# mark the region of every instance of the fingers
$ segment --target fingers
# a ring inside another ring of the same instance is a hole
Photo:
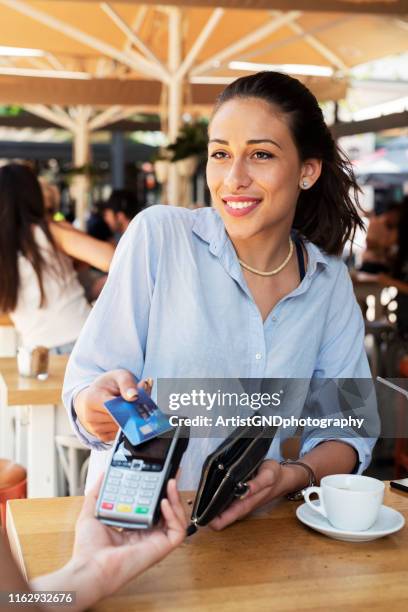
[[[103,410],[99,410],[94,412],[92,416],[92,422],[101,426],[103,426],[107,424],[111,425],[114,421],[113,418],[109,412],[104,408]]]
[[[225,511],[218,517],[214,518],[209,525],[213,530],[220,530],[237,521],[243,518],[254,510],[263,503],[265,503],[270,493],[269,489],[264,489],[253,495],[247,497],[242,500],[237,500]]]
[[[117,433],[119,426],[113,418],[109,416],[109,420],[107,420],[107,415],[105,415],[104,420],[99,420],[102,418],[101,416],[91,415],[88,422],[89,424],[88,429],[101,440],[105,442],[108,442],[114,439]]]
[[[186,530],[185,521],[180,521],[176,513],[174,507],[170,503],[168,499],[163,499],[161,503],[161,510],[167,529],[167,537],[168,541],[172,547],[176,547],[182,542],[185,537]]]
[[[188,527],[187,526],[187,519],[181,500],[180,496],[175,479],[170,479],[167,486],[167,498],[172,508],[178,519],[184,528]]]
[[[252,479],[248,481],[249,490],[250,492],[247,497],[257,493],[263,489],[273,487],[276,483],[277,476],[273,466],[272,466],[270,461],[265,461],[260,467],[256,476]]]
[[[93,517],[95,512],[95,506],[99,493],[104,474],[103,471],[98,477],[94,485],[85,497],[78,521],[86,517]]]
[[[116,381],[118,385],[120,393],[123,398],[127,400],[134,400],[137,396],[137,383],[135,377],[131,373],[126,370],[116,370],[115,375]]]
[[[90,420],[85,424],[88,431],[104,442],[108,442],[112,441],[115,437],[119,428],[116,422],[112,418],[112,421],[101,424],[100,423],[96,423],[92,420]]]
[[[111,430],[105,433],[96,433],[96,436],[103,442],[108,443],[112,442],[115,438],[118,430],[118,426],[116,430]]]
[[[151,393],[153,382],[152,378],[145,379],[137,384],[134,375],[128,371],[123,369],[119,369],[107,372],[99,377],[88,387],[79,393],[75,401],[75,410],[80,421],[87,431],[99,438],[102,442],[109,443],[115,438],[118,430],[118,425],[104,405],[104,402],[120,395],[126,400],[130,401],[136,399],[138,394],[137,387],[142,388],[149,394]]]
[[[104,405],[104,403],[113,397],[107,394],[106,397],[102,397],[99,395],[95,400],[91,397],[87,407],[87,411],[93,415],[94,420],[100,420],[100,421],[113,419],[109,412]]]
[[[276,484],[280,467],[275,461],[265,461],[260,467],[256,477],[248,482],[249,492],[243,499],[237,500],[226,510],[220,516],[215,518],[210,524],[213,529],[218,530],[222,529],[233,522],[242,518],[267,501],[273,494],[273,488]]]
[[[149,395],[151,395],[153,384],[153,379],[151,378],[146,378],[138,383],[137,387],[140,388],[144,389],[145,392]]]
[[[137,389],[140,388],[144,389],[146,393],[150,394],[152,389],[153,384],[153,380],[150,378],[145,379],[137,384],[135,377],[129,372],[125,370],[118,370],[116,376],[116,381],[118,385],[120,393],[124,399],[129,400],[133,400],[137,398]]]

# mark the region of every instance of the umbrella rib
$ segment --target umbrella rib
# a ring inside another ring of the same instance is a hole
[[[236,59],[242,61],[250,60],[255,57],[273,50],[284,47],[305,37],[305,35],[313,35],[319,32],[327,30],[339,24],[343,24],[353,19],[353,17],[347,16],[335,20],[331,20],[313,28],[309,31],[303,30],[303,33],[295,34],[281,41],[271,43],[263,47],[247,53]]]
[[[102,118],[103,112],[98,114],[89,124],[89,129],[92,131],[106,126],[112,123],[124,120],[134,115],[140,111],[140,107],[136,106],[137,107],[120,107],[116,114],[109,117]],[[101,121],[97,122],[98,118]]]
[[[69,131],[73,132],[75,128],[75,123],[67,114],[64,118],[60,113],[57,113],[50,109],[48,106],[39,104],[25,104],[24,107],[27,111],[51,122]]]
[[[216,8],[212,13],[193,45],[186,56],[176,75],[176,78],[183,78],[187,73],[193,64],[196,58],[212,34],[225,12],[223,8]]]
[[[68,121],[72,121],[69,115],[64,109],[62,106],[58,105],[52,105],[50,109],[64,119],[67,119]]]
[[[52,68],[56,70],[65,70],[65,68],[61,61],[53,54],[48,52],[46,52],[45,56]]]
[[[154,76],[157,80],[164,81],[163,74],[156,65],[142,57],[129,56],[106,42],[88,34],[69,24],[20,0],[0,0],[0,3],[22,14],[26,17],[29,17],[85,45],[98,51],[107,56],[112,58],[129,67],[151,77]]]
[[[244,49],[264,38],[281,27],[296,19],[301,15],[301,11],[292,11],[276,18],[264,25],[251,32],[233,44],[225,48],[217,53],[194,68],[191,72],[192,75],[202,75],[206,70],[215,68],[222,62]]]
[[[118,14],[109,3],[101,3],[100,5],[102,9],[113,22],[127,37],[134,45],[138,47],[141,52],[145,54],[146,58],[156,65],[163,72],[164,78],[169,79],[169,73],[163,64],[156,56],[153,52]]]
[[[97,129],[101,128],[103,126],[116,120],[116,116],[122,111],[123,107],[120,105],[115,105],[110,107],[99,113],[89,121],[89,125],[88,126],[91,131]]]
[[[323,43],[317,39],[314,35],[307,33],[299,24],[295,23],[289,23],[288,25],[291,30],[301,35],[304,40],[313,48],[340,70],[348,72],[349,68],[344,62]]]
[[[137,33],[140,29],[146,16],[148,9],[146,5],[141,5],[137,14],[137,15],[133,21],[131,27],[133,32],[137,34]],[[125,44],[124,49],[125,53],[131,49],[131,45],[132,45],[131,41],[128,39]]]

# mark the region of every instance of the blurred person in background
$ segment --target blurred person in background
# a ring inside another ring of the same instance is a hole
[[[113,238],[113,234],[109,226],[104,219],[103,211],[104,211],[106,204],[103,200],[98,200],[93,204],[90,215],[87,220],[86,226],[86,230],[89,235],[99,240],[107,241],[111,241]]]
[[[372,274],[386,273],[390,271],[390,266],[392,257],[395,251],[398,240],[398,227],[400,211],[400,206],[397,204],[391,204],[386,211],[378,215],[373,214],[369,217],[366,238],[366,248],[362,256],[362,263],[360,271]]]
[[[59,214],[60,206],[60,201],[61,199],[59,190],[56,185],[52,184],[43,177],[40,177],[39,180],[43,196],[45,209],[47,215],[50,220],[55,220],[55,215]]]
[[[400,212],[398,231],[397,250],[394,257],[394,260],[391,266],[391,274],[382,273],[378,275],[378,281],[381,286],[393,286],[397,288],[398,292],[396,299],[398,305],[396,313],[397,317],[397,325],[400,336],[408,342],[408,196],[407,195],[399,206]]]
[[[81,264],[76,266],[79,280],[85,290],[86,297],[91,304],[96,300],[103,288],[107,278],[107,274],[99,269],[81,262]],[[103,211],[106,204],[102,199],[93,204],[90,215],[87,220],[86,225],[86,230],[87,234],[98,240],[109,242],[115,245],[114,236],[110,228],[105,221],[103,217]]]
[[[20,574],[13,560],[7,544],[0,530],[0,590],[6,597],[8,593],[39,591],[73,592],[76,600],[65,606],[72,612],[87,609],[100,600],[113,594],[131,580],[165,557],[183,542],[186,531],[186,518],[174,480],[170,480],[167,489],[167,498],[161,501],[162,520],[160,525],[150,530],[120,531],[101,523],[94,516],[99,484],[86,497],[76,525],[73,552],[69,561],[60,569],[50,574],[36,577],[28,586]],[[50,604],[42,606],[30,604],[29,608],[39,610],[55,608]],[[27,604],[14,604],[5,605],[5,609],[15,609],[26,608]]]
[[[145,208],[139,204],[136,194],[129,190],[123,189],[113,190],[103,209],[103,219],[109,227],[113,234],[115,243],[117,243],[129,225],[132,219]]]
[[[8,313],[13,322],[22,345],[27,347],[44,346],[59,354],[70,352],[90,311],[90,306],[79,282],[71,258],[86,262],[107,273],[115,249],[111,244],[97,240],[75,229],[66,222],[53,222],[47,213],[40,183],[33,172],[27,165],[13,163],[0,168],[0,311]]]

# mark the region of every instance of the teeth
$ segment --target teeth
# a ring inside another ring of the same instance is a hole
[[[242,209],[247,208],[257,203],[254,201],[237,202],[227,201],[227,205],[233,209]]]

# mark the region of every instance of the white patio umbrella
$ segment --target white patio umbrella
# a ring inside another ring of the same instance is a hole
[[[220,88],[237,77],[271,64],[294,74],[304,71],[300,77],[322,100],[344,98],[350,68],[362,62],[405,50],[407,25],[403,17],[404,0],[362,0],[358,3],[353,0],[279,0],[275,2],[264,0],[199,0],[198,4],[188,0],[171,3],[98,2],[94,1],[67,2],[0,0],[1,45],[28,49],[25,56],[0,51],[0,103],[13,101],[73,132],[76,165],[84,165],[89,149],[89,135],[92,130],[141,110],[160,111],[169,139],[175,140],[184,110],[206,110]],[[169,201],[178,204],[178,184],[175,165],[172,165],[169,188]],[[310,76],[311,66],[320,68],[319,76]],[[82,216],[84,203],[80,203],[78,212]]]

